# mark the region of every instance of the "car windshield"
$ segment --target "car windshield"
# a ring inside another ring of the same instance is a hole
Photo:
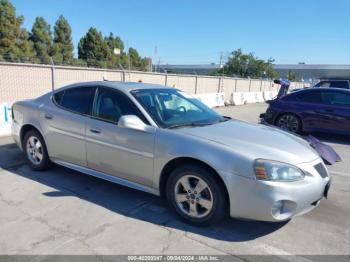
[[[136,90],[132,91],[133,95],[149,114],[158,125],[163,128],[175,128],[189,126],[196,126],[209,125],[228,120],[221,116],[211,109],[206,106],[198,100],[178,90],[168,88],[170,89],[150,89]]]

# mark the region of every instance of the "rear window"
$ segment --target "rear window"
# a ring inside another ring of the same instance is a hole
[[[58,105],[70,111],[71,111],[82,114],[88,114],[90,110],[90,108],[94,95],[95,91],[95,87],[81,87],[77,88],[73,88],[69,89],[56,93],[53,97],[54,102]]]
[[[317,87],[322,87],[327,88],[325,87],[330,87],[331,83],[328,81],[322,81],[320,82],[314,86]]]
[[[62,92],[59,92],[55,94],[54,93],[53,99],[56,104],[60,105],[62,97],[63,97],[64,91],[60,91]]]

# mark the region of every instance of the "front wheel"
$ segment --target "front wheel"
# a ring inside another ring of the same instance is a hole
[[[194,165],[187,165],[175,169],[170,175],[167,185],[167,198],[171,207],[176,211],[185,222],[198,226],[206,226],[217,222],[227,214],[227,198],[222,183],[219,183],[215,176],[217,175],[200,166]]]
[[[49,168],[51,163],[48,155],[46,146],[44,141],[42,137],[38,132],[34,130],[29,130],[25,135],[23,141],[24,149],[25,151],[28,164],[32,170],[39,171]]]
[[[293,114],[288,113],[284,114],[281,114],[283,115],[279,116],[276,122],[276,126],[277,126],[282,129],[285,130],[295,133],[300,133],[301,131],[301,122],[299,118],[295,115]]]

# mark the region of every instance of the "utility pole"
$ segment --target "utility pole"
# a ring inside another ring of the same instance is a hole
[[[128,56],[128,69],[130,75],[131,65],[130,54],[130,50],[129,41],[127,41]]]
[[[219,68],[222,69],[222,76],[224,74],[223,67],[223,53],[221,50],[220,55],[220,61]]]
[[[155,66],[154,71],[157,72],[157,67],[156,63],[157,59],[158,49],[157,45],[155,45],[154,50],[154,60],[153,61],[155,62]]]
[[[220,69],[222,67],[223,57],[223,53],[221,50],[220,55]]]

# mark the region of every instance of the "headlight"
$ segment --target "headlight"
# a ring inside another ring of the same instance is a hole
[[[305,175],[302,170],[297,167],[288,164],[275,161],[265,160],[261,159],[257,159],[254,163],[254,169],[256,177],[259,180],[285,181],[292,181],[301,180],[303,179]]]

